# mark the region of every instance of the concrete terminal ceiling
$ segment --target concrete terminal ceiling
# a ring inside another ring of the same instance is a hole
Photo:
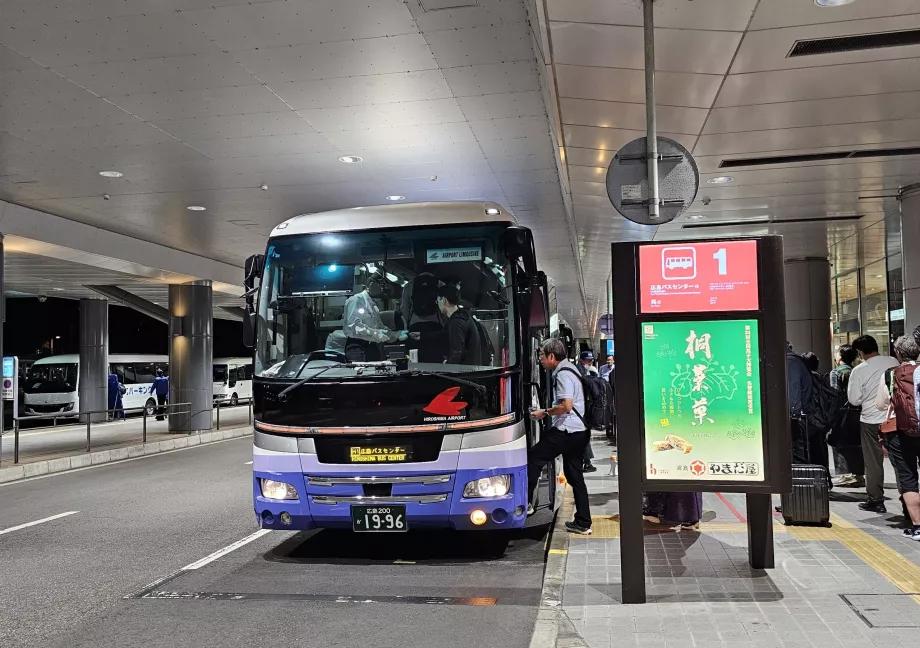
[[[796,40],[920,28],[918,0],[861,0],[842,7],[818,8],[812,0],[657,0],[659,126],[662,132],[689,146],[699,161],[705,184],[687,217],[659,229],[634,226],[613,212],[603,184],[607,164],[619,146],[644,133],[641,0],[97,0],[80,4],[45,0],[3,0],[0,9],[0,198],[238,266],[246,255],[261,250],[271,226],[296,213],[379,203],[393,193],[413,200],[491,199],[506,205],[536,232],[542,264],[557,283],[561,312],[586,336],[605,303],[609,242],[768,232],[786,233],[788,255],[827,254],[828,235],[838,240],[893,210],[891,199],[860,201],[859,196],[892,194],[899,185],[920,179],[920,156],[890,156],[719,169],[724,159],[920,146],[920,45],[788,58]],[[704,180],[732,175],[730,185],[707,185]],[[341,164],[341,155],[361,155],[361,164]],[[120,170],[120,179],[101,178],[99,170]],[[207,206],[206,212],[188,212],[189,204]]]

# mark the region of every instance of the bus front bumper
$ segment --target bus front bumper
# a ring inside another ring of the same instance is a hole
[[[492,469],[465,469],[448,473],[440,471],[435,475],[421,472],[389,473],[377,475],[364,475],[361,483],[350,481],[355,475],[306,475],[299,473],[254,472],[253,485],[255,515],[260,528],[282,530],[304,530],[318,528],[352,529],[352,506],[385,505],[405,506],[407,529],[430,528],[450,528],[458,530],[494,530],[520,528],[525,525],[527,501],[527,466]],[[465,485],[476,480],[502,474],[511,474],[511,484],[507,495],[491,498],[466,498],[462,496]],[[297,490],[298,500],[268,499],[262,495],[261,478],[289,483]],[[483,520],[480,511],[485,514],[483,524],[475,524],[472,519]],[[374,484],[368,484],[368,477],[374,478]]]

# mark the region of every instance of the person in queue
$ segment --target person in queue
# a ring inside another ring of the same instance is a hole
[[[578,368],[583,377],[587,378],[591,374],[598,376],[598,370],[594,365],[595,357],[593,351],[586,350],[580,353],[580,364]],[[584,473],[592,473],[597,471],[597,467],[593,464],[594,452],[589,439],[589,443],[585,447],[583,459],[584,461],[582,471]]]
[[[585,411],[584,387],[579,372],[567,358],[566,347],[561,340],[553,338],[545,341],[540,348],[540,361],[544,369],[552,373],[554,401],[552,408],[535,410],[530,414],[534,420],[541,420],[547,416],[551,416],[551,425],[547,433],[531,448],[528,458],[528,493],[532,497],[544,466],[558,456],[562,456],[565,476],[573,491],[575,502],[575,512],[574,521],[564,523],[569,532],[585,535],[591,535],[591,519],[588,492],[582,471],[585,448],[590,442],[590,431],[582,419],[581,413]],[[533,511],[532,503],[528,508],[528,514]]]
[[[599,375],[602,379],[609,380],[610,375],[614,370],[614,355],[608,355],[606,359],[606,365],[599,367]]]
[[[792,345],[787,341],[786,367],[787,375],[787,392],[793,451],[793,463],[804,464],[810,463],[808,453],[808,439],[806,417],[805,412],[810,409],[814,393],[811,376],[805,361],[795,353]]]
[[[590,373],[595,375],[599,375],[598,370],[594,365],[595,359],[594,353],[589,349],[580,353],[580,367],[583,375]]]
[[[832,430],[828,438],[833,453],[835,468],[838,477],[833,485],[841,487],[865,488],[865,471],[860,438],[859,411],[848,403],[847,394],[850,375],[858,357],[856,350],[849,344],[843,344],[837,350],[837,365],[829,374],[829,384],[838,394],[838,401],[841,405],[836,414]]]
[[[916,378],[920,346],[911,336],[901,336],[895,341],[894,348],[896,357],[901,363],[900,367],[885,372],[878,387],[875,403],[878,410],[886,413],[891,409],[897,423],[897,430],[885,434],[886,445],[891,462],[895,468],[898,488],[904,507],[906,527],[903,534],[906,538],[920,542],[920,487],[918,483],[918,463],[920,459],[920,434],[915,407],[916,399]]]
[[[460,303],[460,292],[458,284],[446,284],[438,288],[437,304],[440,311],[445,317],[447,322],[445,329],[448,349],[446,356],[446,364],[483,365],[482,348],[479,331],[468,310],[461,308]]]
[[[881,412],[874,406],[879,383],[887,370],[899,365],[894,358],[880,354],[877,342],[871,335],[864,335],[857,338],[852,344],[862,362],[851,371],[848,387],[848,400],[852,405],[861,407],[860,421],[862,450],[864,459],[866,488],[869,499],[858,506],[862,510],[882,514],[886,512],[884,497],[884,483],[883,450],[880,426],[887,418],[885,412]]]

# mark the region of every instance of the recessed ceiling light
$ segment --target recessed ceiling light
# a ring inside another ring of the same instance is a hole
[[[359,163],[363,161],[363,158],[359,156],[352,156],[343,156],[339,158],[339,161],[349,164]]]
[[[496,208],[486,208],[485,211],[486,215],[493,216],[497,216],[501,213],[500,209]]]
[[[398,201],[405,200],[405,196],[395,195],[390,195],[386,197],[387,200],[394,201]]]
[[[705,216],[701,214],[691,214],[693,215],[689,215],[685,218],[688,220],[699,220],[705,218]]]
[[[820,7],[832,7],[845,5],[850,4],[857,0],[815,0],[815,4]]]
[[[123,177],[123,173],[117,171],[105,170],[98,172],[100,176],[108,178],[119,178]]]
[[[706,183],[713,184],[726,184],[732,182],[735,178],[728,176],[722,176],[718,177],[710,178]]]
[[[186,208],[190,211],[194,211],[198,212],[205,211],[207,208],[203,206],[197,205],[191,205]]]
[[[63,291],[66,289],[57,287],[52,287],[52,290],[55,291]]]

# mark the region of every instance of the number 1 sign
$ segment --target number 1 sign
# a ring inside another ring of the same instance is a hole
[[[686,244],[644,245],[639,248],[640,313],[680,313],[726,311],[753,311],[759,309],[757,243],[752,240],[697,242]]]

